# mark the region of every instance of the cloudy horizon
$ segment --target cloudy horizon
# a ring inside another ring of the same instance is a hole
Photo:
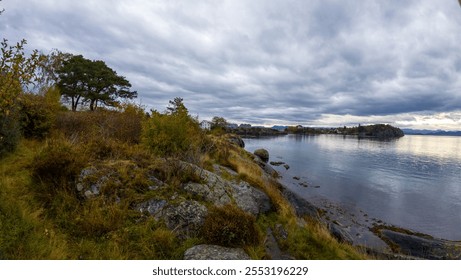
[[[182,97],[188,110],[201,119],[210,119],[214,116],[221,116],[232,122],[259,125],[346,126],[371,123],[388,123],[403,128],[461,130],[461,8],[457,0],[360,1],[344,0],[303,1],[299,0],[155,1],[26,0],[2,0],[0,6],[6,10],[0,17],[0,34],[11,42],[27,39],[29,48],[48,52],[54,49],[104,61],[113,69],[127,78],[138,92],[138,101],[150,108],[162,111],[173,98]]]

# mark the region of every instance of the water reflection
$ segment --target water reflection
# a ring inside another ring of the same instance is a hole
[[[442,160],[448,160],[461,161],[461,137],[451,137],[429,136],[406,136],[400,141],[396,148],[397,148],[398,152],[405,154],[408,153],[420,157],[425,157],[433,159]]]
[[[262,147],[268,149],[272,158],[278,158],[288,163],[291,167],[288,171],[282,170],[286,183],[292,187],[294,191],[307,198],[319,197],[356,206],[376,217],[395,225],[409,228],[443,238],[455,240],[461,238],[461,137],[421,136],[407,136],[393,141],[378,141],[370,139],[359,139],[348,136],[322,135],[315,136],[288,135],[284,137],[246,140],[247,149],[251,151]],[[293,176],[301,177],[311,185],[322,186],[319,188],[305,188],[298,186],[299,182],[292,180]]]

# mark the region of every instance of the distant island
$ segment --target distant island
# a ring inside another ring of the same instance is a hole
[[[294,127],[287,127],[286,131],[289,133],[298,134],[330,134],[351,135],[359,137],[368,138],[388,139],[389,138],[399,138],[405,136],[404,132],[400,129],[387,124],[379,124],[369,125],[363,126],[359,124],[358,126],[352,127],[327,128],[315,128],[298,126]]]
[[[296,126],[275,126],[271,128],[255,126],[247,126],[229,127],[228,130],[233,133],[246,137],[274,136],[279,135],[294,134],[313,135],[326,134],[349,135],[356,136],[362,138],[367,138],[386,139],[403,137],[406,134],[399,128],[384,124],[375,124],[373,125],[368,125],[364,126],[360,125],[352,127],[325,128],[305,127],[300,125]]]
[[[402,129],[405,134],[410,135],[424,135],[443,136],[461,136],[461,131],[455,131],[435,130],[426,130],[408,129]]]

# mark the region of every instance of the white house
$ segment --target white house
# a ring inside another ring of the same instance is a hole
[[[212,123],[206,120],[205,120],[200,123],[200,127],[204,130],[211,130]]]

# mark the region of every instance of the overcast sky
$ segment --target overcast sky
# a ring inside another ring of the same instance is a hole
[[[294,124],[328,126],[353,125],[369,123],[389,123],[404,128],[452,129],[461,131],[461,8],[457,0],[388,0],[384,1],[362,0],[255,0],[184,1],[161,0],[3,0],[0,4],[6,10],[0,18],[0,35],[13,43],[23,38],[28,39],[28,48],[41,50],[46,53],[54,49],[104,61],[119,74],[124,75],[138,92],[140,102],[148,107],[162,111],[173,97],[182,97],[190,112],[202,119],[210,119],[214,116],[222,116],[230,121],[263,125]]]

